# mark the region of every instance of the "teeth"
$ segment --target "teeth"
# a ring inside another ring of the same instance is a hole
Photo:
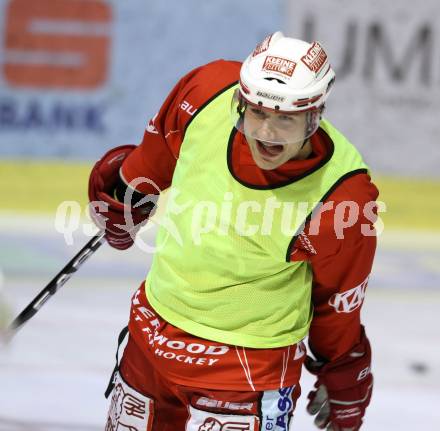
[[[268,145],[264,144],[260,141],[257,142],[263,147],[264,151],[265,151],[271,155],[278,155],[281,151],[280,145]]]

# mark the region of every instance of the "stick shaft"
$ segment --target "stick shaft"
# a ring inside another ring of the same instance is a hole
[[[79,268],[104,242],[104,232],[100,231],[91,239],[87,243],[64,267],[46,286],[23,310],[12,322],[8,328],[9,338],[12,338],[19,329],[37,313],[40,309],[70,278]]]

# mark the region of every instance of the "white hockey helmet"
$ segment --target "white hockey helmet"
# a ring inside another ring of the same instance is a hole
[[[288,144],[292,142],[305,141],[318,129],[323,108],[335,78],[335,74],[329,63],[327,54],[318,42],[311,43],[287,37],[280,32],[276,32],[263,40],[245,60],[240,71],[240,83],[233,97],[231,108],[232,119],[234,126],[248,137],[274,144]],[[264,132],[263,120],[270,123],[269,128],[273,130],[278,129],[280,133]],[[290,116],[292,121],[283,121]],[[259,108],[262,112],[258,113]],[[260,118],[261,122],[256,121]]]
[[[245,60],[240,71],[240,93],[248,102],[268,108],[286,112],[300,112],[317,109],[323,106],[329,94],[335,78],[335,74],[328,60],[328,56],[319,42],[310,43],[284,36],[282,32],[276,32],[263,40]]]

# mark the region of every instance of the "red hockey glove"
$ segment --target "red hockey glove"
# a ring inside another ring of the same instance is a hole
[[[334,431],[356,431],[360,429],[365,411],[370,401],[373,383],[373,377],[371,373],[371,351],[369,342],[362,327],[361,341],[349,352],[335,361],[326,363],[307,357],[305,365],[309,372],[317,376],[317,380],[315,384],[315,389],[308,394],[309,402],[306,410],[312,415],[316,414],[315,425],[319,428]]]
[[[119,170],[124,160],[136,146],[132,145],[125,145],[113,149],[106,153],[94,166],[89,178],[89,189],[90,213],[93,220],[98,227],[105,230],[105,236],[108,243],[113,247],[122,250],[129,248],[133,243],[137,232],[146,221],[152,208],[152,205],[135,208],[118,201],[113,197],[116,189],[121,180],[119,174]]]

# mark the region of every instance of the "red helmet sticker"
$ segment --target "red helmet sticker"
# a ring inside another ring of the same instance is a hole
[[[327,61],[328,56],[322,46],[318,42],[314,42],[311,47],[308,51],[306,55],[301,58],[302,62],[312,71],[318,74],[322,68]]]
[[[273,35],[272,33],[271,35],[267,36],[263,41],[256,46],[252,54],[252,58],[253,57],[266,51],[269,47],[271,39]]]
[[[266,71],[279,73],[286,76],[290,77],[292,76],[296,66],[296,63],[290,60],[285,59],[280,57],[272,56],[267,56],[265,60],[263,65],[262,70]]]

